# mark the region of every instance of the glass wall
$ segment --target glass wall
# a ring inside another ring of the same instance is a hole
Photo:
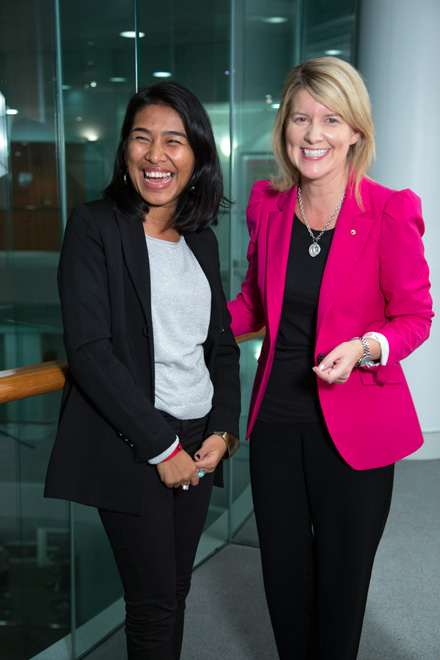
[[[68,213],[75,204],[98,197],[108,181],[126,103],[136,89],[167,76],[189,86],[205,105],[212,120],[229,198],[234,201],[231,212],[222,218],[216,230],[220,246],[223,282],[229,298],[236,294],[246,271],[247,234],[245,211],[252,183],[275,172],[269,141],[283,82],[289,70],[303,58],[329,53],[355,62],[356,1],[336,0],[330,6],[322,0],[225,0],[149,3],[144,0],[91,1],[81,0],[17,0],[0,4],[0,370],[52,360],[64,357],[56,278],[59,250]],[[56,429],[60,395],[55,393],[1,406],[0,417],[0,647],[2,656],[12,660],[77,658],[123,620],[121,589],[112,554],[94,509],[42,498],[45,472]],[[226,467],[226,489],[216,489],[197,558],[198,563],[231,539],[252,510],[248,469],[248,444],[243,442],[241,451]],[[248,404],[261,340],[241,344],[241,371],[243,398],[241,434],[244,439]]]

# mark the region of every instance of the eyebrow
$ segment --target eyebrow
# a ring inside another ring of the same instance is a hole
[[[291,112],[290,116],[296,115],[303,116],[309,116],[308,113],[299,111],[295,111]],[[336,112],[331,112],[324,115],[324,117],[332,117],[336,116],[339,117],[343,118],[342,117],[339,113],[335,111]]]
[[[169,135],[178,136],[184,138],[184,139],[188,139],[186,134],[178,131],[174,131],[170,130],[169,131],[165,131],[164,130],[163,135]],[[147,134],[152,134],[151,130],[141,127],[136,127],[131,130],[131,133],[137,132],[141,132]]]

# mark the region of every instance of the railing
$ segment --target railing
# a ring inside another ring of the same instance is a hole
[[[68,367],[66,360],[57,360],[29,366],[17,368],[0,372],[0,403],[5,403],[55,391],[63,388]]]
[[[0,371],[0,403],[5,403],[59,390],[63,388],[68,367],[67,360],[58,360],[29,366],[12,369],[10,370]],[[262,336],[264,333],[264,329],[256,333],[252,333],[236,337],[237,344],[248,340]]]

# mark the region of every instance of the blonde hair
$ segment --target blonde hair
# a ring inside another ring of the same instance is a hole
[[[272,186],[279,191],[288,190],[298,183],[300,174],[287,155],[285,139],[285,126],[291,111],[292,101],[298,92],[305,90],[313,96],[315,100],[340,115],[351,128],[361,134],[356,143],[350,146],[347,156],[350,172],[350,189],[354,188],[357,202],[362,206],[359,189],[360,182],[366,175],[369,167],[375,157],[374,127],[371,116],[371,105],[367,89],[360,75],[354,67],[343,60],[333,57],[322,57],[307,61],[295,67],[288,75],[283,88],[280,105],[272,133],[273,152],[279,169],[279,176],[272,181]]]

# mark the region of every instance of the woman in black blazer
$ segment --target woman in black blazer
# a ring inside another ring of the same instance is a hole
[[[210,122],[200,102],[189,90],[175,82],[163,82],[140,91],[130,100],[123,125],[112,180],[102,199],[75,207],[66,227],[58,275],[69,371],[63,395],[58,431],[48,469],[45,495],[97,507],[114,552],[125,591],[128,660],[175,660],[180,657],[185,599],[189,590],[193,562],[207,512],[212,485],[222,483],[221,459],[232,455],[237,448],[240,405],[238,356],[221,283],[217,242],[210,226],[216,223],[220,205],[224,203],[222,176]]]

